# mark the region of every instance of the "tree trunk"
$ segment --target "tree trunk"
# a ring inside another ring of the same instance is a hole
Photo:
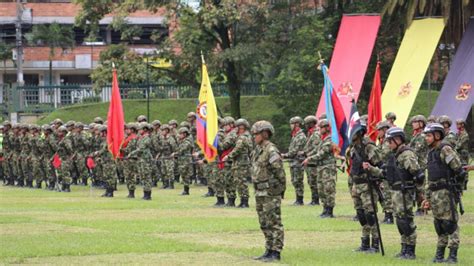
[[[52,59],[50,59],[49,62],[49,84],[51,87],[52,83]]]
[[[230,100],[230,104],[231,114],[233,118],[237,119],[241,117],[240,108],[240,98],[241,94],[240,89],[240,81],[237,76],[236,71],[236,67],[234,62],[228,61],[226,64],[226,74],[228,78],[228,84]]]

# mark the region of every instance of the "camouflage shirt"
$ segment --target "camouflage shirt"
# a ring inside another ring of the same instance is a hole
[[[178,158],[178,164],[180,165],[184,165],[188,164],[192,162],[192,154],[194,146],[193,144],[193,140],[191,136],[189,136],[183,139],[179,140],[178,139],[178,144],[176,150],[176,154]]]
[[[269,141],[266,141],[258,146],[252,159],[252,181],[255,187],[256,196],[281,196],[286,189],[286,177],[281,156],[275,145]]]
[[[233,161],[233,165],[238,165],[240,164],[249,166],[250,160],[250,154],[253,148],[253,144],[252,142],[250,133],[247,131],[242,134],[238,135],[234,149],[227,155],[229,159]]]
[[[464,130],[458,132],[456,146],[455,145],[455,150],[457,151],[460,156],[461,162],[466,165],[469,163],[469,137],[468,133]]]
[[[326,166],[334,166],[336,163],[333,150],[333,143],[331,140],[331,135],[329,134],[325,136],[324,136],[316,149],[316,153],[315,153],[309,157],[308,157],[310,165],[312,163],[319,167]]]
[[[413,150],[417,156],[418,158],[418,163],[421,168],[422,169],[426,169],[427,163],[428,145],[426,142],[424,133],[418,133],[414,135],[410,141],[409,145]]]
[[[379,142],[378,147],[382,161],[388,160],[387,159],[391,152],[391,150],[387,141],[386,142],[384,138],[379,138]]]
[[[289,152],[285,155],[289,158],[293,159],[292,163],[291,161],[291,166],[295,166],[301,164],[302,160],[298,160],[297,156],[299,152],[304,151],[305,146],[307,141],[307,139],[303,131],[300,129],[297,133],[292,136],[288,151]]]
[[[446,135],[444,139],[443,138],[443,142],[447,143],[453,147],[456,147],[457,139],[457,137],[455,133],[451,131],[449,131]]]
[[[315,131],[307,137],[307,141],[305,145],[304,150],[306,157],[310,157],[311,156],[317,152],[317,148],[319,145],[321,141],[321,137],[318,131]]]
[[[131,151],[129,155],[127,155],[131,158],[137,158],[141,160],[151,160],[152,156],[151,151],[152,147],[151,139],[149,135],[143,135],[138,137],[136,148],[135,150]]]

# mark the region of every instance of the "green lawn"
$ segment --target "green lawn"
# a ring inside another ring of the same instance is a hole
[[[73,192],[68,194],[34,189],[22,189],[0,186],[0,264],[143,264],[183,265],[188,264],[208,265],[225,264],[254,264],[252,257],[262,254],[264,236],[260,233],[253,197],[250,209],[220,208],[211,207],[215,199],[200,197],[206,192],[204,187],[193,186],[189,197],[179,196],[181,185],[175,190],[153,190],[152,201],[126,199],[127,189],[122,185],[115,194],[115,198],[101,198],[102,190],[73,186]],[[436,239],[431,216],[417,217],[418,233],[417,260],[408,262],[392,258],[399,250],[399,237],[395,225],[381,225],[386,252],[385,258],[378,254],[362,254],[351,251],[359,245],[360,227],[358,223],[351,220],[354,212],[346,184],[347,180],[345,175],[338,178],[337,204],[335,211],[336,219],[321,219],[317,217],[321,211],[320,207],[295,207],[290,205],[294,200],[294,191],[290,184],[283,205],[283,223],[285,227],[285,244],[281,263],[289,264],[325,265],[329,264],[346,265],[359,265],[402,264],[409,265],[430,263],[435,250]],[[461,220],[461,247],[459,253],[460,264],[469,265],[474,261],[474,186],[471,182],[464,198],[466,212]],[[142,196],[141,191],[137,190],[138,197]],[[306,191],[306,202],[309,195]]]

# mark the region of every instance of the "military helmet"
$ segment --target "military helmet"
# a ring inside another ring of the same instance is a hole
[[[191,124],[190,123],[186,121],[182,121],[179,126],[180,128],[185,127],[189,129],[191,128]]]
[[[396,120],[396,118],[397,118],[395,113],[393,112],[388,112],[385,116],[385,117],[388,121],[389,119]]]
[[[77,128],[84,128],[84,124],[81,122],[76,122],[74,126]]]
[[[361,126],[358,127],[352,130],[351,131],[350,139],[351,141],[354,140],[354,137],[359,136],[364,136],[364,135],[367,131],[367,129],[366,124],[361,121]]]
[[[69,121],[64,125],[67,127],[73,127],[75,124],[75,122],[71,120]]]
[[[140,130],[144,130],[145,129],[150,130],[152,129],[151,125],[146,122],[140,122],[139,124],[139,128]]]
[[[325,119],[327,119],[327,114],[326,113],[322,113],[319,117],[318,119],[320,120]]]
[[[94,123],[99,124],[103,124],[104,121],[103,120],[101,117],[95,117],[93,120]]]
[[[58,131],[63,132],[67,132],[68,131],[66,127],[64,126],[60,126],[58,129]]]
[[[182,134],[185,133],[189,135],[190,133],[189,129],[186,127],[182,127],[178,130],[178,134]]]
[[[176,125],[177,127],[178,123],[177,120],[173,119],[169,121],[168,124],[169,126],[174,125]]]
[[[317,119],[314,115],[309,115],[304,118],[304,122],[305,124],[314,123],[316,124],[318,120]]]
[[[262,132],[264,131],[268,131],[272,136],[274,133],[274,128],[270,122],[263,120],[262,120],[253,124],[251,131],[253,134],[257,134]]]
[[[218,123],[222,125],[225,124],[225,120],[221,117],[218,117]]]
[[[292,124],[299,123],[300,125],[303,124],[303,119],[301,117],[297,116],[293,117],[290,119],[290,124]]]
[[[438,119],[438,124],[439,122],[442,126],[445,122],[446,123],[450,126],[452,125],[452,120],[448,117],[450,116],[444,115],[440,116]]]
[[[240,118],[241,119],[237,119],[235,122],[235,125],[236,127],[243,126],[247,129],[251,128],[250,127],[250,126],[249,122],[246,119]]]
[[[438,118],[434,115],[430,115],[427,119],[427,122],[430,123],[436,123],[437,119]]]
[[[424,133],[429,133],[434,134],[435,132],[439,132],[441,136],[441,140],[442,139],[445,137],[445,133],[444,128],[440,123],[431,123],[426,126],[424,130]]]
[[[164,130],[170,130],[170,128],[168,124],[163,124],[160,129],[163,131]]]
[[[425,116],[423,115],[416,115],[412,117],[410,121],[410,123],[419,122],[423,122],[425,126],[427,124],[427,120]]]
[[[129,123],[128,126],[129,129],[132,129],[136,131],[138,130],[138,126],[137,123]]]
[[[466,123],[464,119],[461,118],[456,120],[456,124],[461,124],[465,125]]]
[[[43,131],[46,131],[51,130],[51,126],[47,124],[43,124],[41,128],[42,128]]]
[[[139,115],[137,118],[137,122],[147,122],[147,117],[144,115]]]
[[[330,126],[329,121],[326,119],[321,119],[318,124],[318,127],[322,128],[323,127]]]
[[[235,120],[234,118],[230,116],[225,116],[227,117],[224,117],[225,124],[227,125],[231,124],[235,124]]]
[[[194,112],[190,112],[187,114],[187,118],[195,118],[196,117],[196,113]]]
[[[4,130],[4,126],[2,125],[0,125],[0,130]]]
[[[53,119],[53,124],[54,124],[57,125],[55,124],[63,125],[64,124],[62,120],[58,118],[54,120]]]
[[[405,132],[401,128],[397,127],[393,127],[388,129],[385,135],[385,137],[387,140],[392,139],[396,137],[400,137],[404,143],[406,138]]]
[[[11,122],[7,120],[3,122],[3,125],[4,127],[9,126],[11,127]]]
[[[105,125],[100,125],[99,130],[99,132],[103,132],[107,131],[107,126]]]
[[[161,124],[160,120],[155,120],[152,122],[152,126],[155,126],[153,127],[157,126],[161,126]]]
[[[388,122],[386,121],[379,121],[381,122],[377,123],[376,128],[377,130],[381,130],[385,128],[388,128],[386,129],[390,128],[390,126]]]

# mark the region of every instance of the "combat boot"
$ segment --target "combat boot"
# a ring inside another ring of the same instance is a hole
[[[63,192],[71,192],[70,187],[70,185],[68,184],[63,184],[62,189]]]
[[[224,197],[217,197],[217,201],[214,206],[220,207],[225,205]]]
[[[380,239],[378,238],[374,238],[373,236],[371,245],[371,249],[370,251],[374,253],[378,253],[380,250],[380,246],[379,248],[380,243]]]
[[[85,186],[89,185],[88,184],[88,178],[86,177],[84,178],[82,178],[82,184]]]
[[[396,258],[400,258],[405,256],[407,249],[407,245],[403,243],[401,245],[401,251],[395,255]]]
[[[72,183],[73,185],[77,185],[78,183],[77,182],[77,178],[73,178]]]
[[[135,198],[135,190],[129,190],[129,194],[128,194],[127,198]]]
[[[328,210],[327,207],[323,207],[323,211],[322,212],[319,216],[321,218],[325,218],[327,215]]]
[[[280,256],[280,252],[278,251],[270,251],[270,253],[267,257],[262,259],[263,261],[268,262],[276,261],[280,261],[281,257]]]
[[[42,181],[37,181],[36,184],[36,188],[38,189],[42,189]]]
[[[402,259],[412,260],[416,259],[415,250],[416,245],[406,245],[406,251],[404,256],[400,257]]]
[[[169,183],[169,185],[168,189],[174,189],[174,183],[172,179]]]
[[[326,216],[322,218],[334,218],[333,211],[333,207],[327,207]]]
[[[100,196],[102,197],[113,197],[113,188],[109,187],[108,186],[104,193],[104,194]]]
[[[449,255],[445,262],[451,264],[456,264],[457,262],[457,253],[458,249],[457,247],[455,248],[454,247],[450,248],[450,250]]]
[[[295,206],[300,206],[304,205],[303,198],[303,196],[296,196],[296,201],[292,204]]]
[[[254,260],[262,260],[268,258],[271,254],[272,251],[268,249],[266,249],[263,255],[259,256],[260,257],[255,257]]]
[[[393,214],[390,212],[385,212],[385,214],[383,222],[385,224],[392,224],[394,223]]]
[[[439,247],[438,245],[435,256],[432,261],[434,263],[443,263],[445,262],[444,258],[445,252],[446,247],[445,246]]]
[[[29,188],[33,188],[34,187],[33,184],[33,180],[30,180],[26,182],[28,183],[27,187]]]
[[[54,190],[55,184],[55,183],[56,182],[53,181],[49,182],[48,186],[48,190]]]
[[[202,196],[204,197],[210,197],[214,196],[214,192],[212,188],[208,187],[208,191],[207,193]]]
[[[370,247],[370,237],[368,236],[366,237],[362,237],[361,240],[361,246],[355,250],[353,251],[360,252],[365,252],[369,251]]]
[[[144,191],[144,196],[141,198],[144,200],[149,200],[153,199],[151,197],[151,191]]]
[[[189,195],[189,186],[186,186],[185,184],[183,192],[182,191],[181,195]]]
[[[313,206],[317,205],[320,205],[319,198],[318,194],[314,194],[313,196],[312,194],[312,201],[308,204]]]
[[[235,207],[235,198],[228,198],[228,201],[226,205],[228,207]]]
[[[167,189],[169,186],[169,180],[163,180],[163,184],[161,188],[162,189]]]
[[[249,208],[248,202],[248,198],[241,198],[241,202],[238,206],[238,208]]]

